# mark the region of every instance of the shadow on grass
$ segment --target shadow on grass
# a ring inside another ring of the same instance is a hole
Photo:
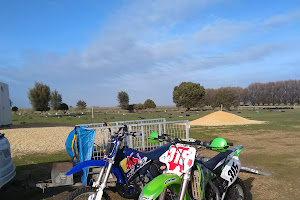
[[[44,163],[24,165],[16,167],[16,177],[8,184],[3,187],[0,191],[0,195],[1,199],[16,199],[14,200],[23,199],[34,200],[51,198],[52,199],[66,199],[70,191],[75,189],[71,186],[64,186],[52,188],[47,188],[43,194],[42,189],[36,187],[36,183],[47,180],[51,178],[51,170],[53,163],[49,162],[50,163]]]
[[[252,186],[253,188],[252,182],[253,184],[254,179],[255,178],[251,177],[245,180],[243,180],[244,186],[245,184],[246,190],[247,200],[252,200],[253,198],[251,192]]]

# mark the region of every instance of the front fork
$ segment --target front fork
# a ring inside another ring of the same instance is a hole
[[[109,162],[104,178],[102,182],[101,182],[102,176],[104,175],[105,167],[106,169],[105,164],[102,168],[99,175],[98,179],[94,184],[93,182],[93,187],[96,187],[97,189],[97,194],[95,200],[101,200],[102,198],[103,192],[106,186],[107,181],[109,177],[112,167],[114,163],[115,158],[120,145],[120,141],[117,142],[117,143],[115,155],[111,158],[107,158],[108,162]],[[100,186],[100,181],[101,183],[101,185]]]
[[[101,200],[102,198],[103,192],[110,174],[112,166],[114,161],[113,160],[109,160],[109,163],[104,177],[103,181],[99,187],[99,185],[101,180],[104,173],[105,167],[102,168],[99,175],[98,180],[93,185],[93,187],[98,187],[97,192],[96,199],[94,200]]]
[[[182,183],[179,195],[179,200],[184,200],[185,195],[188,187],[189,182],[191,178],[191,169],[190,169],[185,173],[184,173],[182,181]]]

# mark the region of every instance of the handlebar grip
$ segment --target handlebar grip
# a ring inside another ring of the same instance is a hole
[[[226,143],[230,146],[234,146],[233,143]]]
[[[157,140],[164,139],[165,139],[165,136],[161,135],[163,136],[158,136]]]
[[[128,132],[128,128],[126,124],[125,123],[123,130],[126,132]]]

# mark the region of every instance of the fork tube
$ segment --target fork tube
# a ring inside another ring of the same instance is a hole
[[[106,186],[106,184],[110,174],[112,166],[114,163],[115,158],[118,150],[121,143],[118,141],[117,143],[115,155],[111,158],[107,158],[108,162],[109,162],[105,175],[104,179],[100,186],[97,190],[97,192],[95,200],[101,200],[102,198],[103,192]],[[104,167],[105,169],[105,166]]]
[[[182,185],[180,190],[179,199],[180,200],[184,200],[185,195],[188,185],[190,177],[190,169],[188,172],[183,175],[183,180]]]
[[[104,179],[100,186],[100,188],[104,189],[106,186],[107,181],[109,177],[110,173],[113,163],[114,162],[109,162],[109,164],[106,172],[105,175]]]
[[[97,190],[97,192],[95,200],[101,200],[102,198],[103,193],[105,186],[106,188],[106,183],[110,173],[111,167],[112,169],[113,161],[110,160],[109,163],[107,171],[106,171],[104,179],[100,186]]]
[[[95,184],[93,184],[93,187],[95,187],[99,186],[101,180],[105,170],[105,166],[103,166],[100,171],[98,178]]]
[[[106,186],[107,181],[111,171],[112,166],[114,161],[113,160],[115,159],[111,158],[113,159],[109,160],[109,165],[108,163],[107,171],[106,171],[104,179],[100,186],[97,190],[96,199],[94,200],[101,200],[102,198],[103,192]]]
[[[164,200],[166,196],[167,191],[167,187],[165,188],[164,189],[162,193],[161,193],[158,199],[159,200]]]
[[[114,155],[111,159],[107,158],[109,163],[107,169],[107,171],[106,171],[104,179],[101,185],[101,187],[103,190],[106,186],[106,183],[110,174],[113,163],[114,165],[115,158],[121,143],[122,142],[118,141],[115,150],[116,151]]]
[[[97,187],[99,186],[103,175],[105,170],[105,165],[104,165],[101,170],[99,174],[99,175],[98,179],[94,185],[93,183],[93,187]],[[114,154],[113,158],[111,158],[113,164],[115,159],[115,158],[120,145],[120,142],[117,142],[116,151],[115,156]],[[110,162],[111,162],[109,158],[106,159]],[[110,168],[109,171],[110,173]]]

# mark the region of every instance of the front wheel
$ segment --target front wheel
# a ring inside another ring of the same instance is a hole
[[[229,187],[227,191],[226,200],[247,200],[245,186],[241,179],[239,178],[237,178],[235,182]]]
[[[68,200],[91,200],[95,199],[96,195],[96,189],[91,187],[86,187],[82,188],[79,188],[74,191],[69,195]],[[100,200],[111,200],[109,196],[106,192],[103,192],[102,199]]]

